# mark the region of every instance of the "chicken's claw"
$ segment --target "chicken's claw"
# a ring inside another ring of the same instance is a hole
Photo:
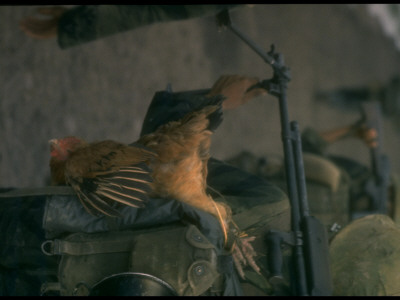
[[[260,275],[260,269],[255,262],[254,258],[257,254],[250,242],[254,241],[256,237],[252,236],[253,237],[245,236],[238,236],[235,241],[232,251],[232,255],[235,266],[241,278],[245,280],[245,275],[243,269],[245,267],[248,265],[255,271]]]

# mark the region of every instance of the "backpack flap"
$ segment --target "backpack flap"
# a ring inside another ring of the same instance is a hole
[[[130,267],[130,271],[151,274],[169,283],[177,292],[181,296],[196,296],[201,295],[214,286],[213,291],[219,290],[222,293],[223,287],[215,288],[223,278],[217,270],[217,256],[215,248],[199,230],[193,224],[185,227],[179,227],[167,230],[163,228],[159,231],[148,233],[144,233],[137,236],[134,249],[131,253]]]

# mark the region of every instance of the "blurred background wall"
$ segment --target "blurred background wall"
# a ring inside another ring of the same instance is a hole
[[[155,92],[164,89],[169,82],[175,91],[209,88],[222,74],[240,74],[267,79],[272,75],[271,68],[231,32],[218,30],[214,17],[208,17],[150,25],[61,51],[55,40],[38,41],[25,36],[18,26],[18,20],[34,12],[35,6],[0,6],[0,187],[41,186],[48,183],[49,138],[77,135],[90,140],[112,139],[128,143],[138,138],[144,116]],[[288,90],[289,112],[290,118],[298,121],[301,129],[310,126],[323,130],[355,121],[361,116],[354,110],[339,109],[315,98],[315,92],[350,86],[363,86],[387,81],[400,71],[400,57],[394,34],[387,34],[381,22],[385,17],[375,18],[377,9],[365,4],[354,5],[332,4],[290,4],[276,5],[260,4],[251,8],[246,6],[231,11],[232,22],[268,51],[271,44],[275,44],[277,51],[283,54],[292,75]],[[256,154],[282,154],[277,100],[271,96],[261,96],[233,111],[226,112],[224,122],[213,137],[212,156],[221,159],[226,159],[246,149]],[[398,153],[400,137],[395,118],[384,118],[384,149],[391,161],[393,170],[400,172]],[[369,152],[361,142],[356,140],[344,140],[331,147],[332,153],[345,155],[369,164]]]

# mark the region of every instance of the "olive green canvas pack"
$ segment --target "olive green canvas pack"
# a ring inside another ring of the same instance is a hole
[[[223,278],[217,270],[217,257],[215,248],[195,226],[172,225],[152,229],[132,231],[128,230],[97,233],[74,233],[63,239],[49,240],[43,244],[43,250],[50,255],[60,255],[61,259],[59,264],[58,275],[59,283],[48,283],[42,290],[51,289],[55,287],[59,289],[61,295],[88,295],[92,287],[102,279],[111,275],[126,272],[137,272],[149,274],[158,277],[173,287],[178,295],[196,296],[209,292],[220,293],[223,289]]]

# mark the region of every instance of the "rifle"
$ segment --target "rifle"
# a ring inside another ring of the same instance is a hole
[[[292,256],[294,273],[291,277],[291,287],[294,295],[332,295],[332,284],[329,261],[329,249],[326,229],[320,221],[309,214],[308,202],[305,182],[304,167],[302,155],[301,140],[298,123],[294,121],[289,123],[286,94],[287,84],[290,80],[290,71],[284,64],[283,55],[276,53],[273,44],[270,51],[266,53],[246,35],[237,28],[230,20],[229,12],[225,10],[217,15],[217,22],[220,27],[228,27],[273,68],[273,75],[272,79],[262,81],[250,88],[264,88],[272,95],[278,98],[279,102],[281,127],[285,161],[285,168],[289,199],[291,204],[291,221],[292,231],[288,233],[271,230],[267,233],[267,238],[269,267],[271,275],[269,280],[274,286],[283,281],[282,268],[282,251],[281,247],[283,243],[293,246]]]
[[[382,214],[388,214],[388,189],[390,182],[390,166],[388,156],[382,153],[382,143],[383,139],[382,124],[382,112],[380,103],[376,101],[368,101],[370,102],[365,102],[360,105],[363,123],[369,128],[374,128],[377,132],[377,146],[370,149],[371,165],[372,177],[365,182],[364,189],[365,193],[371,200],[371,204],[368,211],[358,212],[352,212],[352,219],[356,219],[365,215],[377,213]]]

